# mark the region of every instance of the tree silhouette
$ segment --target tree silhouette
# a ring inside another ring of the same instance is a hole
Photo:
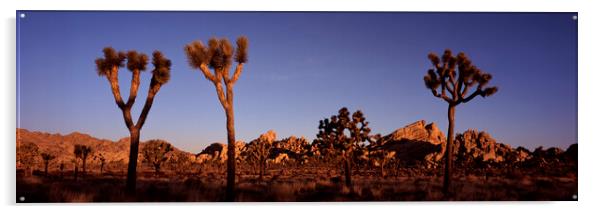
[[[76,159],[78,158],[82,160],[82,175],[85,176],[86,172],[86,161],[89,156],[92,152],[92,148],[89,146],[78,144],[77,143],[74,147],[74,153],[76,157]],[[77,169],[76,171],[76,176],[77,174]]]
[[[116,103],[122,112],[125,123],[130,133],[130,150],[126,185],[126,189],[131,193],[135,192],[136,182],[136,172],[139,144],[140,132],[145,122],[154,100],[155,96],[159,91],[161,87],[169,81],[170,77],[170,73],[171,61],[164,56],[160,51],[153,51],[153,62],[154,68],[152,71],[152,77],[145,104],[136,123],[132,122],[131,109],[135,102],[137,95],[140,82],[140,73],[146,70],[148,58],[145,54],[134,51],[125,52],[117,52],[111,47],[103,48],[104,58],[99,58],[95,61],[97,68],[98,75],[106,77],[110,84],[113,95]],[[118,76],[119,68],[123,66],[127,57],[127,68],[131,71],[132,75],[129,98],[126,103],[123,101],[119,87]]]
[[[319,128],[319,132],[317,135],[318,144],[325,144],[324,148],[329,148],[328,150],[333,151],[337,154],[342,157],[343,164],[345,175],[346,186],[351,189],[352,185],[351,170],[351,163],[355,149],[359,148],[361,143],[365,142],[369,139],[370,128],[368,127],[368,123],[365,119],[362,112],[357,110],[350,119],[350,114],[347,108],[344,107],[339,110],[339,114],[331,116],[330,120],[327,118],[320,121]],[[347,130],[348,135],[347,135],[345,130]]]
[[[147,162],[151,164],[155,171],[155,174],[159,174],[161,165],[163,163],[168,160],[167,153],[173,151],[172,145],[165,141],[161,140],[149,140],[143,148],[143,156]]]
[[[102,155],[104,154],[100,153],[94,157],[95,161],[97,159],[99,161],[100,167],[100,174],[102,175],[104,171],[104,167],[106,163],[106,158]]]
[[[492,95],[497,92],[498,87],[486,87],[488,83],[492,78],[492,75],[484,72],[472,64],[471,60],[462,52],[461,52],[454,57],[451,50],[446,49],[441,58],[434,53],[429,53],[428,57],[434,67],[428,70],[427,74],[424,78],[424,82],[427,88],[430,89],[434,96],[442,99],[448,103],[448,129],[447,142],[445,150],[445,158],[446,160],[444,178],[444,185],[443,192],[448,195],[451,183],[452,167],[452,154],[454,138],[455,107],[462,103],[467,103],[477,96],[487,97]],[[475,85],[477,90],[471,90]],[[446,94],[449,92],[451,97]]]
[[[48,168],[50,161],[54,160],[57,157],[49,152],[44,152],[40,154],[44,163],[44,175],[47,176],[48,174]]]
[[[235,157],[235,140],[234,117],[233,100],[234,96],[233,91],[233,87],[237,81],[243,69],[244,64],[247,62],[247,53],[248,41],[246,37],[242,36],[237,39],[237,49],[234,57],[237,64],[234,74],[230,76],[230,68],[232,64],[233,48],[229,41],[223,37],[222,39],[212,38],[208,41],[207,48],[201,41],[195,41],[185,46],[185,50],[190,66],[201,71],[206,79],[212,82],[215,86],[218,98],[226,114],[228,146],[227,177],[226,201],[234,201],[235,197],[235,166],[236,162]],[[226,91],[224,92],[223,86],[225,83]],[[212,74],[210,68],[214,71]]]

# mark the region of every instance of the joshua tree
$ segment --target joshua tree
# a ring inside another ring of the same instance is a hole
[[[140,73],[145,71],[148,59],[147,55],[135,51],[123,52],[117,52],[111,47],[103,48],[104,58],[99,58],[95,61],[97,68],[98,75],[106,77],[110,84],[113,95],[117,105],[122,112],[125,124],[130,133],[130,150],[126,185],[126,189],[131,193],[135,191],[136,181],[136,172],[139,144],[140,132],[145,122],[152,105],[155,96],[159,91],[162,85],[166,84],[170,78],[170,73],[171,61],[164,56],[160,51],[153,51],[153,62],[154,68],[152,71],[153,74],[145,103],[143,108],[136,123],[132,120],[131,109],[135,102],[140,82]],[[123,101],[119,87],[118,76],[119,68],[124,66],[124,62],[127,57],[127,67],[132,73],[129,97],[126,103]]]
[[[143,156],[147,162],[151,164],[155,170],[155,174],[159,174],[161,165],[163,163],[168,160],[167,153],[173,151],[172,145],[165,141],[161,140],[149,140],[142,150]]]
[[[101,176],[103,174],[103,170],[106,163],[106,158],[102,155],[104,154],[100,153],[98,155],[94,157],[95,161],[97,159],[99,161],[100,165],[100,172]]]
[[[233,48],[229,41],[224,38],[221,39],[211,38],[208,43],[208,47],[204,46],[202,42],[196,41],[186,45],[185,50],[190,66],[201,71],[206,79],[212,82],[215,86],[218,98],[226,114],[228,146],[227,177],[227,182],[226,201],[234,201],[235,196],[234,192],[235,188],[235,166],[236,162],[235,155],[235,138],[234,117],[233,100],[234,96],[233,91],[233,87],[236,83],[243,69],[244,64],[247,62],[247,53],[248,41],[246,37],[242,36],[237,39],[237,48],[234,57],[237,64],[234,74],[230,76],[230,68],[232,64]],[[226,91],[224,92],[223,86],[225,83]],[[211,74],[210,67],[215,71]]]
[[[351,163],[355,149],[360,148],[360,144],[367,141],[369,137],[370,129],[368,123],[365,119],[362,112],[358,110],[353,114],[351,118],[348,109],[345,107],[339,110],[339,114],[336,116],[334,115],[329,119],[320,120],[319,131],[317,135],[318,142],[326,144],[326,147],[333,149],[338,155],[342,156],[345,175],[346,186],[351,189],[352,185],[351,174]],[[347,130],[349,135],[346,135],[345,129]]]
[[[56,157],[56,156],[48,152],[43,152],[41,155],[42,159],[44,163],[44,173],[46,177],[48,174],[48,168],[50,161],[54,160]]]
[[[276,137],[276,133],[272,130],[269,130],[267,133],[260,135],[260,137],[253,142],[250,143],[249,153],[250,151],[249,157],[255,162],[259,165],[260,177],[258,178],[262,179],[266,169],[267,164],[267,160],[273,147],[273,143]]]
[[[39,149],[37,145],[33,143],[29,142],[22,144],[19,146],[17,151],[18,157],[19,162],[25,167],[25,174],[27,175],[31,175],[34,167],[36,163],[38,154],[39,154]]]
[[[472,63],[462,51],[454,57],[450,49],[446,49],[440,59],[435,53],[430,53],[428,56],[434,68],[429,69],[427,74],[424,78],[425,85],[431,91],[434,96],[440,98],[448,103],[448,132],[445,153],[446,165],[445,163],[444,184],[443,191],[447,194],[451,185],[452,165],[452,154],[454,138],[455,107],[460,104],[468,102],[477,96],[487,97],[492,95],[497,92],[498,87],[485,87],[492,78],[492,75],[484,72],[472,64]],[[471,90],[475,85],[477,90]],[[448,91],[450,95],[446,95]]]
[[[64,169],[65,165],[63,161],[61,161],[59,165],[60,174],[60,178],[62,179],[64,174]]]
[[[89,146],[78,144],[77,143],[74,147],[74,153],[76,157],[76,159],[81,159],[82,161],[82,173],[84,177],[86,173],[86,161],[89,156],[92,152],[92,148]],[[77,165],[76,167],[76,177],[77,175]]]

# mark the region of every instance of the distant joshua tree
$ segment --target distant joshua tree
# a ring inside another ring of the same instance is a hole
[[[344,107],[339,110],[339,114],[331,116],[330,120],[327,118],[320,121],[319,132],[317,135],[318,143],[327,145],[325,147],[333,149],[336,153],[342,157],[345,176],[346,186],[351,189],[352,185],[351,170],[351,164],[355,149],[360,148],[360,144],[367,141],[369,137],[370,129],[368,123],[365,119],[362,112],[358,110],[353,114],[351,118],[348,109]]]
[[[430,53],[428,56],[434,68],[429,69],[427,74],[424,78],[425,85],[431,91],[434,96],[442,99],[448,103],[448,123],[449,121],[445,158],[446,160],[444,178],[444,186],[443,190],[445,194],[449,193],[451,183],[452,167],[452,154],[454,138],[455,107],[460,104],[468,102],[477,96],[487,97],[492,95],[497,92],[498,87],[485,87],[492,78],[492,75],[484,72],[472,64],[468,57],[462,51],[454,57],[451,50],[446,49],[440,59],[435,53]],[[473,92],[469,94],[473,86],[477,86]],[[450,92],[450,97],[445,93]]]
[[[32,174],[33,169],[37,161],[37,157],[39,153],[39,149],[37,145],[33,143],[29,142],[22,144],[18,147],[17,154],[18,159],[20,163],[24,166],[25,170],[25,174],[28,176]]]
[[[65,165],[63,161],[61,161],[59,165],[60,177],[62,180],[64,173],[64,169]]]
[[[104,167],[106,163],[106,158],[102,155],[104,154],[100,153],[94,157],[94,159],[99,161],[100,167],[100,173],[102,176],[104,168]]]
[[[250,143],[249,153],[249,157],[251,158],[253,162],[256,162],[259,167],[259,172],[260,176],[259,179],[263,179],[267,166],[267,160],[273,147],[274,140],[276,139],[276,134],[273,130],[269,130],[267,133],[263,134],[254,142]]]
[[[92,148],[89,146],[78,144],[77,143],[74,147],[74,153],[76,157],[76,159],[78,159],[82,160],[82,175],[85,176],[86,172],[86,161],[90,154],[91,156],[92,152]],[[76,167],[76,177],[77,175],[77,165]]]
[[[48,174],[48,168],[50,161],[54,160],[57,157],[49,152],[44,152],[40,154],[44,163],[44,175],[47,176]]]
[[[164,56],[160,51],[153,51],[153,60],[154,70],[152,70],[152,77],[145,104],[136,123],[132,122],[131,109],[135,102],[137,95],[140,82],[140,73],[146,70],[148,58],[146,54],[135,52],[137,51],[128,51],[127,54],[123,52],[117,52],[111,47],[103,48],[104,58],[98,58],[95,62],[97,66],[98,75],[106,77],[110,84],[113,95],[117,105],[121,109],[126,126],[130,133],[130,149],[126,187],[129,193],[134,193],[136,185],[136,172],[139,144],[140,132],[145,122],[154,100],[155,96],[159,91],[161,87],[169,81],[170,77],[170,73],[171,61]],[[127,57],[127,67],[132,73],[132,78],[130,88],[130,93],[127,102],[123,101],[119,87],[118,74],[119,68],[124,66],[124,62]]]
[[[161,164],[168,160],[167,153],[173,151],[172,145],[167,142],[163,140],[149,140],[143,148],[143,156],[147,162],[151,164],[155,171],[155,175],[160,173]]]
[[[225,38],[221,39],[211,38],[208,43],[208,47],[204,46],[202,42],[196,41],[186,45],[185,50],[190,66],[201,71],[206,78],[214,84],[218,98],[226,114],[228,142],[227,181],[226,201],[234,201],[235,197],[235,168],[236,161],[235,156],[235,138],[234,117],[233,100],[234,96],[233,91],[233,87],[237,81],[243,69],[244,64],[247,62],[247,55],[248,39],[242,36],[237,39],[237,48],[234,57],[237,64],[233,77],[230,74],[230,68],[232,64],[233,48],[229,41]],[[223,84],[227,85],[224,93]],[[215,71],[211,74],[210,67]]]

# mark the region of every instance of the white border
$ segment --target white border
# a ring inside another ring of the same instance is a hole
[[[240,0],[216,0],[207,2],[184,0],[166,0],[162,1],[150,0],[128,2],[121,0],[86,1],[46,0],[2,2],[2,49],[0,65],[4,67],[0,81],[2,109],[0,115],[4,122],[1,129],[3,138],[2,146],[1,165],[2,178],[0,198],[3,203],[2,213],[44,213],[48,207],[39,205],[14,205],[14,159],[16,91],[15,58],[15,18],[16,10],[181,10],[270,11],[471,11],[502,12],[579,12],[579,73],[578,82],[579,98],[578,139],[580,145],[579,154],[579,202],[494,202],[476,203],[472,202],[452,203],[334,203],[275,203],[263,204],[253,203],[233,204],[195,203],[161,204],[113,204],[109,206],[103,204],[83,205],[54,205],[49,207],[63,213],[105,213],[113,211],[132,213],[162,213],[189,212],[212,213],[236,212],[249,213],[272,211],[283,213],[305,213],[309,211],[332,212],[374,213],[404,212],[408,213],[455,212],[518,213],[528,212],[547,213],[567,213],[600,210],[598,194],[601,190],[600,161],[598,151],[602,151],[597,131],[601,128],[600,87],[596,84],[601,78],[600,53],[601,23],[600,8],[596,1],[522,0],[499,0],[489,1],[467,0],[430,0],[393,3],[383,0],[362,1],[358,0],[305,0],[291,1],[269,0],[250,1]],[[538,89],[532,93],[545,93],[545,89]]]

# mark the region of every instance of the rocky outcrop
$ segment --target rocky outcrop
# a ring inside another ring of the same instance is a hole
[[[499,143],[486,132],[469,129],[463,133],[456,135],[454,140],[453,151],[457,158],[463,160],[476,160],[498,162],[503,162],[511,156],[513,152],[512,148],[508,145]]]
[[[396,157],[397,159],[410,164],[423,162],[432,163],[439,161],[443,158],[445,141],[446,139],[444,135],[439,129],[435,123],[426,124],[425,120],[421,120],[396,130],[390,134],[384,137],[372,146],[371,150],[378,150],[395,151]]]
[[[223,163],[227,160],[227,156],[228,148],[227,144],[217,143],[217,142],[211,144],[207,147],[201,152],[196,155],[196,162],[202,163],[208,161],[217,161]],[[242,152],[246,145],[243,141],[237,141],[235,144],[235,154],[237,158],[240,157],[241,152]]]
[[[57,157],[51,163],[49,167],[51,171],[57,170],[62,163],[65,170],[72,170],[74,167],[75,154],[73,153],[74,145],[79,144],[85,145],[92,148],[92,154],[87,161],[90,170],[99,170],[96,168],[100,165],[101,157],[105,160],[105,170],[126,171],[129,158],[129,137],[124,137],[117,141],[96,138],[87,134],[75,132],[66,135],[45,133],[45,132],[30,131],[26,129],[17,129],[17,147],[24,143],[30,142],[36,144],[39,148],[40,152],[51,153]],[[175,148],[171,153],[185,153],[188,157],[193,155]],[[143,164],[144,159],[140,151],[138,159],[138,164]],[[37,161],[36,169],[42,168],[42,160]],[[146,145],[146,142],[140,142],[140,150]]]

